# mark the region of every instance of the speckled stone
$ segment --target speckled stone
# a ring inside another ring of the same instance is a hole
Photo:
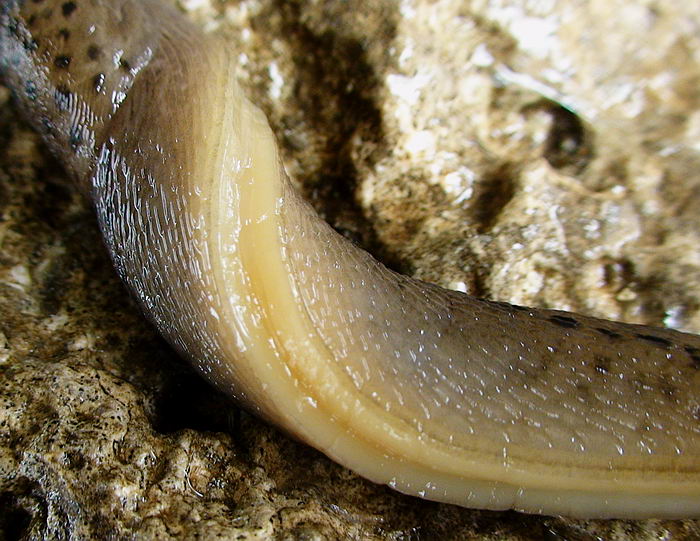
[[[481,0],[214,1],[184,0],[179,5],[208,30],[223,33],[240,60],[240,81],[270,117],[288,168],[301,190],[332,225],[395,269],[447,286],[510,302],[573,310],[599,316],[700,332],[700,98],[700,13],[691,2],[619,0],[548,2]],[[471,510],[409,498],[368,482],[241,411],[202,382],[143,320],[113,271],[88,204],[74,192],[58,165],[15,113],[6,90],[0,86],[0,539],[475,539],[536,540],[643,539],[691,540],[700,538],[700,521],[585,521]]]

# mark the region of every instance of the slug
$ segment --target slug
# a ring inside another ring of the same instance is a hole
[[[205,34],[172,7],[155,0],[0,1],[0,62],[4,80],[21,110],[92,203],[116,269],[158,330],[205,378],[251,411],[363,476],[407,494],[468,507],[587,517],[700,517],[700,337],[669,330],[607,321],[565,312],[527,308],[479,299],[394,273],[326,225],[293,188],[281,164],[273,134],[263,113],[244,96],[234,79],[235,60],[218,38]]]

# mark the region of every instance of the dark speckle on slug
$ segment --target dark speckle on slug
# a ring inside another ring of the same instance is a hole
[[[88,46],[87,51],[87,55],[90,60],[97,60],[99,57],[101,53],[101,49],[96,45],[92,44]]]
[[[66,69],[68,68],[71,62],[71,57],[67,55],[62,54],[57,56],[56,56],[54,60],[54,64],[57,68]]]
[[[641,333],[637,333],[636,336],[641,339],[661,347],[666,348],[670,348],[673,344],[668,340],[662,337],[657,336],[649,334]]]
[[[577,320],[571,317],[567,316],[558,315],[554,315],[549,318],[549,321],[555,324],[565,328],[576,328],[581,324]]]
[[[77,8],[75,2],[69,1],[70,2],[65,2],[62,6],[62,13],[64,17],[70,17],[74,12]]]
[[[616,339],[621,338],[622,335],[619,333],[610,329],[603,327],[596,327],[595,330],[599,333],[604,335],[611,339]]]

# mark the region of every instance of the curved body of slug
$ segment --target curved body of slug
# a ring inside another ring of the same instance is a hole
[[[280,165],[272,134],[261,112],[247,101],[234,81],[232,60],[210,39],[158,1],[78,2],[67,16],[58,2],[1,2],[0,59],[6,80],[27,115],[94,201],[101,227],[117,269],[162,333],[212,382],[256,412],[368,478],[426,498],[468,506],[584,516],[700,516],[700,405],[695,395],[700,378],[700,338],[672,331],[615,323],[567,313],[529,309],[475,299],[393,273],[334,232],[296,195]],[[70,42],[61,42],[65,29],[72,33]]]

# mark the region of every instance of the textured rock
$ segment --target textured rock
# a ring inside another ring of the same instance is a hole
[[[270,117],[288,168],[317,209],[337,228],[396,269],[448,286],[511,302],[576,310],[600,316],[700,332],[700,252],[698,248],[700,186],[700,12],[673,0],[637,1],[499,2],[493,0],[285,2],[266,1],[190,2],[181,3],[203,26],[226,35],[241,61],[240,81]],[[572,539],[698,539],[700,521],[582,521],[470,510],[408,498],[367,482],[240,411],[209,388],[165,345],[138,313],[113,272],[88,205],[71,189],[59,168],[13,111],[6,89],[0,90],[0,538],[199,538]]]

